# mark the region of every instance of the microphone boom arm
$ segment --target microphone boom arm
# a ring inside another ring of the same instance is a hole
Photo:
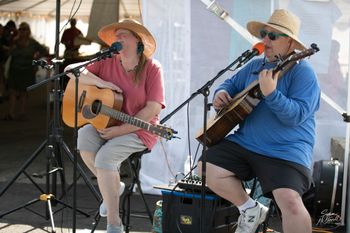
[[[243,52],[241,56],[240,56],[225,68],[223,70],[219,71],[217,75],[213,78],[210,80],[195,92],[191,94],[191,96],[181,104],[174,110],[162,119],[160,122],[162,124],[166,122],[168,120],[177,112],[184,106],[188,103],[195,97],[199,94],[203,94],[204,95],[208,94],[210,88],[216,80],[229,70],[231,70],[231,67],[238,63],[237,67],[231,71],[233,71],[236,70],[243,61],[246,60],[246,59],[249,54],[249,50],[245,50],[247,51]]]
[[[94,58],[85,62],[80,65],[68,70],[61,73],[55,75],[31,86],[27,87],[27,91],[30,91],[42,85],[59,78],[69,73],[73,73],[75,76],[80,73],[80,68],[88,66],[88,65],[107,58],[111,58],[112,56],[113,51],[105,51],[99,54],[98,52]]]

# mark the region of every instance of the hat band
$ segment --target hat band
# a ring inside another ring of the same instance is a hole
[[[269,24],[281,27],[287,30],[293,35],[295,34],[288,28],[279,24],[275,24],[275,23],[268,22],[268,24]]]

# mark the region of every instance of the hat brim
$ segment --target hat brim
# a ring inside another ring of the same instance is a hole
[[[306,48],[304,44],[293,34],[287,29],[277,25],[266,23],[256,21],[252,21],[247,23],[247,30],[254,36],[258,38],[260,38],[260,30],[266,26],[272,27],[273,28],[287,35],[295,41],[297,45],[296,46],[297,49],[301,50],[305,50]]]
[[[154,38],[152,35],[143,25],[135,23],[130,21],[125,21],[127,22],[122,22],[110,24],[103,27],[99,30],[98,34],[99,38],[109,46],[117,40],[115,32],[119,29],[125,29],[131,31],[135,33],[141,38],[142,42],[144,45],[144,53],[146,57],[151,57],[154,53],[156,49],[156,43]]]

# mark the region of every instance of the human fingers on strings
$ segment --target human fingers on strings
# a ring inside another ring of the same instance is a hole
[[[215,98],[213,104],[216,109],[219,109],[228,105],[232,99],[228,93],[226,92],[220,92],[219,94],[218,92]]]
[[[273,72],[272,70],[267,70],[260,73],[259,78],[260,89],[262,93],[264,96],[268,96],[270,94],[276,89],[277,83],[277,78],[274,79]]]

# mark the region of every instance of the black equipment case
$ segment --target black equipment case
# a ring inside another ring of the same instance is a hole
[[[314,212],[313,213],[314,217],[318,218],[322,215],[326,213],[333,213],[340,214],[341,210],[342,193],[343,177],[343,162],[336,160],[321,160],[314,163],[313,177],[315,185]]]

